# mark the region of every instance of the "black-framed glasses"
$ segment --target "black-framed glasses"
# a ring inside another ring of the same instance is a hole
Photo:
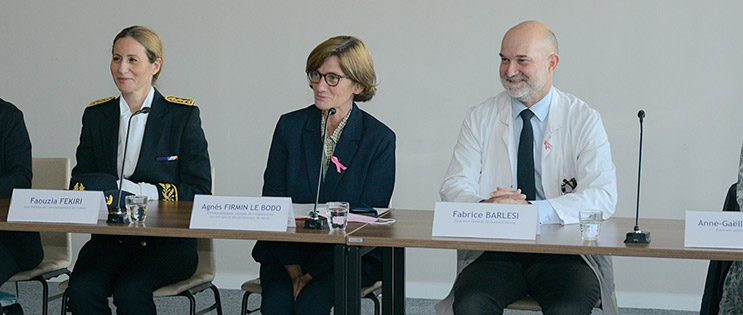
[[[330,73],[322,74],[317,71],[307,71],[307,77],[310,83],[316,84],[320,82],[321,78],[324,78],[326,84],[332,87],[337,86],[340,82],[341,79],[346,78],[350,78],[350,75],[341,75],[334,73]]]

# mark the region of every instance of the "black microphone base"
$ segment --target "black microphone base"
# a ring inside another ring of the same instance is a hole
[[[637,232],[633,231],[627,233],[626,236],[624,243],[631,244],[629,243],[636,244],[649,244],[651,240],[650,236],[650,232]]]
[[[129,223],[129,219],[126,213],[127,212],[113,212],[108,214],[107,221],[105,222],[110,223]]]
[[[309,217],[304,220],[304,228],[307,229],[327,229],[327,221],[323,218],[319,217],[315,218],[309,218]]]

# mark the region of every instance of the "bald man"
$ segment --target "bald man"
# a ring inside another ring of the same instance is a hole
[[[513,27],[503,37],[500,54],[500,78],[505,91],[472,108],[464,120],[448,171],[439,192],[443,201],[525,204],[530,203],[538,206],[540,224],[578,224],[579,211],[583,209],[599,209],[606,220],[614,213],[617,195],[615,170],[607,136],[598,113],[581,100],[552,86],[552,76],[559,62],[557,40],[553,32],[543,23],[529,20]],[[528,295],[532,296],[541,306],[545,314],[589,314],[600,297],[605,314],[617,314],[612,265],[610,257],[492,252],[459,251],[459,274],[448,297],[436,306],[439,314],[501,314],[508,305]]]

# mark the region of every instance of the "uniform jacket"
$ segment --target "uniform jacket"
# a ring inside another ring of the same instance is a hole
[[[598,112],[588,107],[586,103],[572,95],[562,92],[555,88],[550,106],[544,138],[541,157],[542,181],[545,197],[565,224],[577,223],[580,209],[600,209],[605,219],[614,214],[617,196],[615,167],[611,159],[610,145]],[[470,110],[465,119],[447,172],[440,191],[442,201],[477,202],[489,198],[489,194],[499,186],[506,188],[513,187],[511,152],[516,149],[513,139],[511,97],[503,92]],[[612,262],[610,257],[583,255],[584,259],[597,276],[600,283],[604,314],[614,314],[618,312],[614,290]],[[458,256],[458,273],[483,252],[459,251]],[[437,312],[445,314],[451,313],[452,294],[437,305]],[[574,179],[578,184],[572,192],[562,192],[563,181]]]
[[[395,171],[395,135],[393,131],[376,119],[353,104],[350,116],[333,153],[347,169],[338,173],[335,164],[330,163],[320,191],[320,202],[335,201],[349,201],[352,206],[363,204],[374,207],[388,207],[394,187]],[[321,122],[321,111],[313,105],[281,116],[275,129],[264,176],[263,196],[290,196],[293,203],[313,203],[315,200],[319,170],[323,149]],[[253,256],[260,263],[268,242],[259,242],[254,249]],[[329,266],[320,266],[309,273],[316,274],[329,268]]]
[[[198,107],[190,105],[179,98],[171,97],[167,100],[156,90],[153,99],[150,112],[147,120],[140,153],[135,171],[129,179],[134,182],[145,182],[153,184],[157,187],[160,200],[169,201],[192,201],[195,194],[211,194],[211,169],[205,136],[201,126]],[[111,98],[91,103],[86,109],[83,115],[80,142],[76,152],[77,165],[72,170],[72,176],[90,173],[107,173],[118,177],[117,160],[118,137],[120,117],[119,98]],[[158,160],[158,158],[177,156],[175,160]]]
[[[0,99],[0,198],[10,198],[14,188],[31,188],[32,172],[32,163],[31,144],[22,112],[12,104]],[[11,252],[22,269],[29,269],[35,267],[43,258],[43,253],[39,232],[14,232],[0,231],[0,240]],[[4,258],[0,256],[0,263]]]
[[[724,282],[727,276],[729,270],[733,261],[710,261],[706,278],[700,311],[700,315],[715,315],[719,313],[719,305],[723,292]],[[736,198],[736,192],[737,184],[732,184],[727,193],[723,207],[723,211],[740,211]]]

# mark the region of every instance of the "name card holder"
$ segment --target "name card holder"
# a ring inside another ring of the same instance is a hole
[[[686,211],[685,232],[684,247],[720,248],[743,249],[743,212],[698,211]]]
[[[537,235],[538,219],[538,205],[520,205],[485,203],[467,203],[437,202],[435,205],[432,236],[449,237],[493,238],[504,239],[535,240]]]
[[[102,191],[80,191],[58,190],[14,189],[11,200],[7,222],[33,222],[58,223],[97,224],[101,212],[107,212],[105,198]]]
[[[195,195],[190,224],[191,229],[212,229],[258,231],[268,231],[283,232],[287,231],[287,221],[293,214],[291,198],[285,197],[239,197],[225,196]]]

